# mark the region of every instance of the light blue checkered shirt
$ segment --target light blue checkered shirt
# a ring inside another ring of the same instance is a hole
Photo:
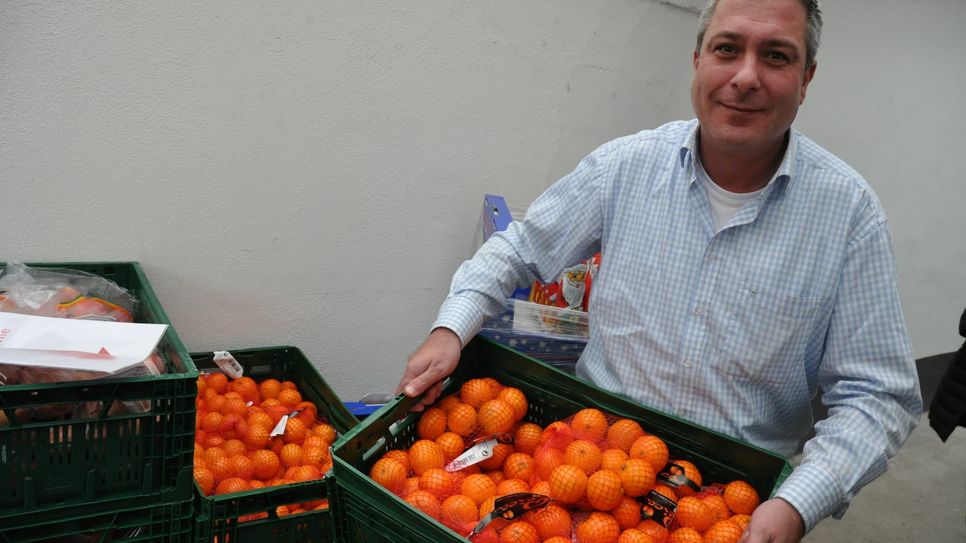
[[[450,328],[465,342],[477,332],[483,319],[503,311],[505,298],[534,279],[554,280],[563,268],[602,250],[602,262],[590,296],[590,339],[577,367],[578,375],[599,386],[789,457],[814,426],[809,401],[819,390],[831,416],[815,425],[816,436],[805,445],[802,462],[777,492],[802,514],[808,531],[829,514],[841,516],[854,493],[880,474],[920,418],[922,405],[912,353],[899,302],[893,253],[886,219],[875,194],[855,170],[793,129],[782,164],[760,195],[741,209],[716,233],[707,196],[694,171],[697,121],[674,123],[609,142],[584,159],[573,172],[556,183],[531,205],[524,220],[495,235],[456,273],[435,325]]]

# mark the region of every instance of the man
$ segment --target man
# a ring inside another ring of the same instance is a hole
[[[590,339],[577,367],[578,375],[599,386],[791,457],[813,427],[809,400],[820,391],[830,417],[814,425],[815,436],[804,445],[803,459],[773,498],[764,502],[755,512],[741,541],[749,543],[798,541],[825,516],[843,514],[853,494],[880,474],[919,419],[922,405],[911,349],[899,303],[890,234],[879,202],[861,175],[790,127],[815,73],[821,18],[816,0],[713,0],[702,13],[693,64],[692,102],[698,121],[677,122],[604,144],[534,202],[523,222],[492,238],[458,270],[430,337],[410,358],[399,387],[411,396],[426,390],[424,405],[438,398],[441,380],[455,368],[461,347],[477,332],[483,317],[501,312],[504,298],[517,286],[555,277],[561,269],[601,249],[602,259],[590,301]]]

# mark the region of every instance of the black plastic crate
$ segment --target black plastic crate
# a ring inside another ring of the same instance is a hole
[[[100,275],[118,283],[139,299],[135,321],[170,324],[159,345],[167,373],[156,376],[0,386],[0,408],[7,417],[7,424],[0,427],[0,480],[7,481],[0,490],[0,532],[24,526],[28,522],[52,522],[84,513],[120,511],[134,503],[173,503],[192,499],[192,462],[197,371],[138,263],[134,262],[83,263],[29,264],[34,267],[74,269]],[[96,415],[83,419],[18,422],[16,409],[75,404],[82,402],[97,402]],[[147,411],[112,416],[107,410],[116,402],[146,403]]]
[[[697,463],[706,481],[726,482],[737,479],[747,480],[762,496],[771,496],[792,470],[785,459],[773,453],[681,419],[651,409],[591,385],[570,375],[489,340],[476,338],[463,351],[460,365],[444,386],[443,396],[457,392],[464,381],[479,377],[494,377],[504,385],[522,389],[529,401],[527,420],[545,426],[554,421],[568,418],[584,407],[593,407],[614,415],[637,420],[647,432],[662,438],[668,446],[672,458],[683,458]],[[372,464],[389,449],[406,448],[417,440],[416,427],[420,414],[408,412],[418,400],[400,395],[339,440],[333,448],[335,488],[331,498],[338,537],[347,542],[402,542],[411,543],[462,542],[466,540],[409,505],[368,477]]]

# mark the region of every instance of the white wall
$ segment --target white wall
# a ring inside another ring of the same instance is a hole
[[[190,350],[288,344],[302,347],[344,399],[394,388],[407,355],[424,337],[456,267],[472,251],[483,193],[494,191],[523,206],[601,142],[691,114],[688,92],[697,0],[475,2],[450,0],[411,3],[376,0],[365,2],[308,2],[0,3],[0,212],[3,219],[0,260],[140,260]],[[798,126],[855,165],[874,184],[892,220],[902,281],[903,299],[918,356],[955,349],[955,322],[966,298],[960,265],[966,260],[963,184],[952,177],[966,166],[953,130],[965,120],[961,94],[966,43],[958,29],[966,18],[966,3],[956,0],[921,2],[825,1],[827,28],[816,79]]]

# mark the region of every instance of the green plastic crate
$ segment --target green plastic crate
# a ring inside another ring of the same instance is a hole
[[[673,457],[691,460],[699,466],[706,481],[721,483],[741,478],[753,485],[761,496],[771,496],[792,469],[785,459],[770,452],[686,421],[645,407],[591,385],[570,375],[489,340],[477,337],[463,350],[461,362],[444,387],[443,395],[458,392],[461,385],[473,377],[494,377],[503,384],[521,389],[527,396],[529,404],[527,419],[542,426],[568,417],[585,407],[594,407],[617,416],[638,420],[646,431],[664,439]],[[401,395],[365,420],[335,443],[333,450],[335,485],[331,500],[338,535],[344,542],[406,542],[431,543],[468,541],[414,508],[367,477],[373,463],[387,450],[408,447],[417,440],[416,423],[421,414],[408,411],[418,401]]]
[[[278,517],[274,510],[279,506],[328,498],[330,485],[327,479],[259,489],[234,494],[215,496],[202,496],[197,486],[195,492],[200,516],[196,522],[194,539],[197,543],[214,541],[240,543],[253,542],[316,543],[337,541],[333,538],[332,514],[328,509]],[[305,400],[313,402],[318,408],[319,417],[324,417],[342,435],[358,424],[358,420],[352,415],[321,376],[315,367],[297,347],[269,347],[229,351],[244,369],[244,374],[258,381],[271,377],[294,382]],[[212,353],[192,354],[195,363],[201,372],[216,368]],[[268,518],[238,522],[237,517],[268,512]]]
[[[166,365],[166,373],[158,376],[7,386],[0,387],[0,408],[9,420],[8,426],[0,426],[0,480],[5,481],[0,490],[0,531],[22,526],[27,522],[46,522],[73,516],[79,511],[88,514],[121,510],[133,503],[170,503],[190,500],[192,496],[192,463],[197,371],[173,327],[169,327],[158,346]],[[135,262],[94,263],[29,264],[36,267],[76,269],[109,278],[128,290],[140,301],[135,321],[171,324],[139,264]],[[45,405],[71,405],[80,402],[100,402],[104,408],[94,418],[20,423],[15,418],[15,409]],[[114,402],[149,401],[149,412],[109,416],[106,409]]]
[[[113,542],[136,543],[190,543],[194,514],[191,500],[160,505],[135,507],[131,503],[125,508],[109,512],[98,511],[96,507],[88,507],[88,513],[80,512],[69,517],[49,522],[36,522],[32,519],[25,519],[24,524],[18,527],[0,531],[0,543],[50,543],[77,542],[106,543]]]

